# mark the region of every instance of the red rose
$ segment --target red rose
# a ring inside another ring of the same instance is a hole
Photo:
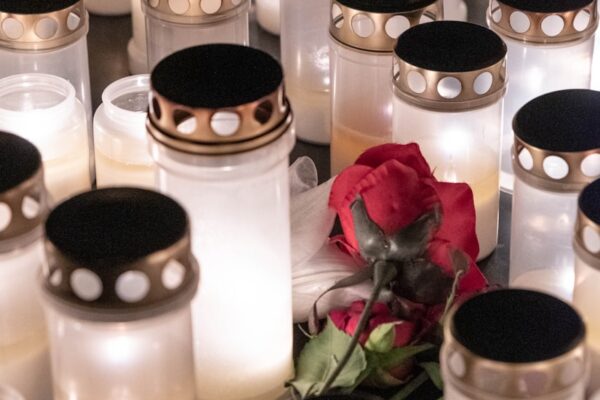
[[[337,211],[344,233],[342,237],[336,238],[345,250],[354,256],[360,257],[359,247],[354,233],[353,219],[350,207],[358,196],[362,197],[369,217],[387,234],[391,234],[409,225],[425,214],[440,206],[442,214],[441,226],[436,230],[428,245],[427,254],[430,261],[442,269],[443,273],[449,277],[453,277],[452,251],[459,250],[467,254],[470,264],[460,283],[458,293],[462,294],[481,290],[486,287],[487,281],[475,263],[479,250],[479,246],[475,229],[475,210],[472,191],[467,184],[438,182],[421,153],[418,145],[413,143],[407,145],[387,144],[372,148],[361,155],[353,166],[346,169],[336,178],[330,194],[330,206]]]

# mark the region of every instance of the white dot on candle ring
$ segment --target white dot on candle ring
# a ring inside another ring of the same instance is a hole
[[[583,239],[586,249],[592,253],[596,253],[600,252],[600,234],[592,228],[588,226],[586,226],[583,231]]]
[[[189,0],[169,0],[168,2],[169,6],[174,13],[177,14],[183,14],[187,12],[189,10],[190,6]]]
[[[580,32],[584,30],[588,27],[590,20],[590,13],[586,10],[581,10],[576,16],[574,20],[574,28],[578,31]]]
[[[427,84],[426,80],[422,74],[416,71],[410,71],[407,76],[407,83],[409,87],[413,92],[418,93],[422,93],[426,90]]]
[[[462,355],[457,352],[453,352],[455,353],[451,354],[448,361],[450,370],[458,377],[464,377],[466,373],[466,364],[464,359]]]
[[[493,75],[489,72],[484,72],[475,79],[474,84],[474,90],[477,94],[482,95],[486,93],[491,89],[493,82]]]
[[[343,26],[344,20],[343,14],[342,10],[340,6],[336,4],[335,3],[332,7],[331,14],[332,21],[335,23],[335,27],[339,29]]]
[[[38,36],[43,39],[49,39],[57,33],[58,29],[58,23],[54,19],[50,18],[43,18],[37,22],[35,27],[35,31]]]
[[[151,7],[155,8],[159,5],[160,1],[161,0],[150,0],[150,3]]]
[[[182,284],[186,271],[184,267],[176,260],[172,260],[167,264],[163,270],[161,277],[162,281],[164,287],[170,290],[176,289]]]
[[[215,113],[211,119],[211,127],[214,133],[220,136],[224,136],[225,137],[233,135],[237,132],[241,125],[241,121],[240,117],[237,113],[233,112],[224,111]]]
[[[2,24],[2,28],[5,34],[11,39],[17,39],[22,36],[24,32],[24,28],[22,24],[17,20],[13,18],[6,18]]]
[[[236,6],[240,4],[241,4],[242,0],[232,0],[232,4]]]
[[[8,205],[4,203],[0,203],[0,232],[4,231],[10,224],[12,217],[12,213],[11,209]]]
[[[559,376],[560,384],[565,387],[570,386],[578,380],[582,373],[582,361],[579,359],[573,359],[566,364],[562,369]]]
[[[75,30],[80,26],[81,18],[80,16],[73,12],[71,12],[68,17],[67,20],[67,26],[69,30],[73,31]]]
[[[523,33],[529,30],[531,24],[529,19],[527,15],[520,11],[516,11],[511,14],[510,19],[510,24],[514,31],[518,33]]]
[[[358,14],[353,17],[351,22],[353,31],[360,37],[367,38],[371,36],[375,31],[375,25],[372,19],[368,15],[364,14]]]
[[[62,282],[62,270],[58,269],[55,269],[52,273],[49,279],[49,281],[51,285],[56,287],[60,285]]]
[[[410,28],[410,24],[409,20],[405,17],[401,15],[397,15],[392,17],[386,22],[385,26],[385,30],[388,36],[393,39],[397,39],[403,32]]]
[[[439,81],[438,86],[438,91],[441,96],[448,99],[452,99],[458,97],[462,90],[462,83],[457,78],[453,77],[445,77]]]
[[[596,177],[600,175],[600,154],[593,154],[586,157],[583,161],[581,165],[581,169],[583,174],[588,177]]]
[[[22,207],[22,212],[24,216],[28,219],[32,219],[36,218],[39,214],[40,210],[40,205],[38,201],[27,195],[23,200]]]
[[[208,14],[213,14],[220,10],[222,4],[222,0],[201,0],[201,1],[200,5],[203,11]]]
[[[128,271],[119,276],[116,283],[116,292],[119,298],[124,301],[130,303],[138,302],[146,297],[150,289],[150,281],[146,274],[139,271]]]
[[[84,301],[93,301],[97,299],[101,296],[103,288],[102,282],[96,274],[89,270],[81,268],[76,270],[71,274],[70,281],[71,287],[77,296]]]
[[[493,21],[497,23],[501,21],[502,15],[502,11],[497,1],[493,0],[490,8],[492,13],[492,17]]]
[[[553,179],[558,180],[565,178],[569,173],[569,165],[565,160],[560,157],[556,156],[549,156],[544,159],[543,166],[545,172],[549,177]]]
[[[519,154],[518,159],[519,157],[519,162],[522,167],[527,170],[531,170],[533,167],[534,161],[531,153],[528,149],[524,148],[523,148]]]
[[[542,22],[542,29],[545,34],[549,36],[553,37],[559,34],[564,28],[565,22],[560,16],[556,15],[552,15],[545,18]]]

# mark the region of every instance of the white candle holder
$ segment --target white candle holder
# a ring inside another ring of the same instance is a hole
[[[162,59],[179,50],[198,45],[216,43],[228,43],[248,45],[249,41],[249,14],[250,0],[203,0],[199,1],[187,0],[142,0],[142,8],[146,17],[146,24],[148,65],[152,70]]]
[[[399,37],[395,52],[393,77],[395,94],[394,99],[393,140],[399,143],[416,142],[439,180],[453,182],[467,182],[473,190],[477,220],[476,228],[480,246],[479,259],[487,257],[495,250],[497,243],[499,211],[499,157],[501,142],[502,99],[506,85],[506,46],[496,34],[485,28],[470,23],[443,21],[420,25],[410,29]]]
[[[102,95],[103,103],[98,109],[94,119],[94,128],[96,167],[96,180],[98,187],[115,186],[136,186],[154,188],[154,164],[148,150],[145,122],[148,106],[148,98],[150,86],[150,79],[148,75],[139,75],[124,78],[117,81],[107,87]]]
[[[548,400],[584,400],[589,369],[589,355],[585,346],[586,328],[579,315],[567,304],[551,296],[537,292],[518,290],[498,290],[477,296],[467,301],[452,313],[444,329],[444,343],[440,354],[442,374],[444,381],[444,400],[514,400],[525,399]]]
[[[47,339],[43,313],[37,293],[37,277],[43,261],[42,225],[49,209],[48,196],[44,186],[44,177],[41,156],[33,144],[15,135],[0,132],[0,158],[2,165],[0,176],[0,282],[3,282],[0,308],[0,382],[16,388],[25,394],[29,400],[46,400],[51,389],[50,378],[50,368],[47,355]],[[0,399],[6,393],[0,388]]]
[[[151,139],[151,153],[158,166],[158,183],[161,190],[182,202],[191,215],[194,241],[193,247],[202,267],[202,280],[194,305],[197,387],[198,400],[274,400],[284,393],[284,382],[293,376],[290,232],[288,158],[295,141],[292,129],[292,113],[284,91],[282,68],[274,59],[259,50],[235,45],[206,45],[183,50],[163,60],[152,73],[151,105],[147,125]],[[239,326],[251,326],[256,323],[256,314],[247,310],[268,310],[268,318],[261,318],[261,328],[246,330],[240,335]]]
[[[158,193],[139,189],[117,188],[88,192],[69,199],[51,212],[47,220],[45,248],[48,261],[41,284],[49,333],[55,400],[65,400],[74,398],[112,400],[122,399],[125,392],[127,397],[151,400],[177,399],[195,400],[192,329],[190,304],[198,285],[198,267],[192,255],[187,214],[178,203]]]
[[[468,19],[468,7],[465,0],[443,0],[444,8],[444,19],[447,20],[461,21],[466,22]]]
[[[282,17],[281,47],[282,63],[286,72],[286,91],[294,109],[295,117],[295,130],[299,139],[318,144],[328,144],[330,140],[331,123],[330,116],[331,111],[330,80],[329,42],[327,29],[331,4],[330,0],[283,0],[281,13]]]
[[[590,383],[590,390],[597,391],[600,387],[600,314],[598,310],[597,295],[600,282],[600,180],[597,180],[584,189],[579,198],[579,208],[575,231],[574,245],[576,256],[576,272],[574,298],[573,304],[579,310],[586,321],[588,332],[588,346],[592,359],[592,373]],[[600,393],[592,399],[599,399]]]
[[[116,16],[129,14],[131,11],[131,3],[127,0],[85,0],[85,5],[87,9],[90,13],[99,15],[104,16]]]
[[[591,80],[591,67],[594,43],[594,33],[598,25],[596,0],[535,1],[505,0],[491,0],[488,12],[488,25],[506,41],[508,47],[507,68],[510,81],[505,99],[504,113],[501,183],[503,191],[512,192],[514,183],[514,175],[512,165],[512,149],[513,143],[512,120],[518,110],[527,102],[545,93],[571,88],[589,88]]]
[[[257,21],[261,28],[274,35],[280,35],[280,20],[281,0],[255,0],[255,9]],[[304,21],[307,23],[312,23],[312,21]]]
[[[131,0],[131,6],[133,35],[128,44],[129,69],[132,74],[144,74],[149,72],[147,52],[145,19],[142,7],[142,0]]]
[[[600,176],[600,129],[597,122],[597,110],[600,105],[600,92],[579,89],[549,93],[539,97],[526,104],[516,115],[513,126],[515,132],[514,169],[516,178],[513,197],[510,262],[510,286],[531,288],[547,292],[568,300],[572,299],[574,279],[574,252],[571,244],[577,211],[577,196],[584,186]]]
[[[0,79],[0,129],[17,134],[34,143],[41,153],[45,167],[45,179],[47,188],[54,200],[58,201],[78,192],[90,189],[91,185],[89,171],[88,140],[86,116],[83,105],[76,97],[75,90],[69,82],[56,76],[41,74],[23,74]]]
[[[421,0],[413,2],[401,2],[389,0],[375,2],[368,0],[332,0],[330,20],[332,121],[331,144],[331,174],[335,175],[354,163],[360,154],[371,147],[392,141],[392,108],[393,94],[390,82],[393,49],[397,38],[405,30],[420,23],[443,19],[441,0]]]

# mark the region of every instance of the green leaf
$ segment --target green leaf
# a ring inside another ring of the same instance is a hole
[[[398,323],[387,323],[380,325],[375,329],[370,334],[365,346],[367,350],[378,353],[386,353],[392,350],[395,339],[395,327]]]
[[[351,342],[351,337],[338,329],[329,318],[326,327],[320,334],[309,341],[300,354],[296,367],[296,377],[287,384],[292,386],[300,395],[304,399],[312,395],[320,393],[327,380],[335,370],[339,361],[344,355]],[[341,388],[353,387],[367,367],[367,360],[364,350],[358,345],[352,353],[351,358],[330,387]]]
[[[440,368],[440,364],[436,362],[423,362],[418,365],[423,368],[428,375],[431,380],[434,384],[439,390],[443,390],[443,383]]]
[[[428,380],[428,376],[426,372],[423,372],[415,378],[409,382],[397,393],[392,397],[388,400],[405,400],[415,391]]]
[[[392,368],[399,365],[403,363],[407,360],[425,351],[432,349],[434,346],[431,344],[423,344],[423,345],[400,347],[402,348],[396,348],[385,354],[380,354],[379,357],[380,367],[386,369]]]

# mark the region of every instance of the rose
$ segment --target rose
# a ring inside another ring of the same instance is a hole
[[[453,255],[457,250],[466,256],[468,265],[460,281],[457,294],[462,295],[482,290],[488,283],[474,261],[478,255],[479,247],[475,230],[475,211],[472,191],[467,184],[439,182],[434,177],[417,144],[386,144],[368,150],[360,156],[354,165],[344,170],[334,182],[330,196],[329,205],[337,211],[343,231],[343,236],[334,238],[343,249],[355,257],[361,257],[355,231],[351,206],[358,197],[362,198],[368,215],[387,235],[391,235],[408,226],[438,207],[442,215],[441,224],[435,231],[427,244],[426,260],[416,260],[410,267],[417,268],[422,275],[416,279],[427,287],[432,277],[446,279],[444,286],[449,292],[448,282],[455,277]],[[412,301],[425,302],[417,291],[421,288],[409,287],[406,278],[402,276],[392,283],[392,289],[398,295]],[[444,298],[439,294],[434,303]]]

